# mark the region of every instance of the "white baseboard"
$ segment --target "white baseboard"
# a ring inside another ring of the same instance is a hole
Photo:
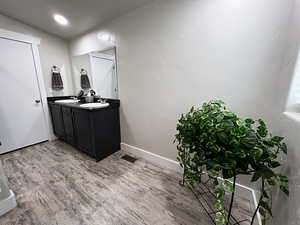
[[[182,169],[177,161],[172,160],[162,156],[158,155],[137,147],[129,145],[125,143],[121,143],[121,150],[125,152],[133,155],[139,158],[141,158],[149,162],[162,168],[164,168],[172,170],[177,172],[182,173]],[[236,195],[244,198],[245,199],[249,200],[251,205],[251,211],[255,209],[257,205],[257,201],[256,197],[255,192],[253,189],[246,186],[240,184],[236,184]],[[261,223],[257,221],[257,224],[261,225]],[[258,214],[257,218],[260,218],[260,215]],[[256,220],[260,222],[260,219]]]
[[[150,152],[137,147],[133,146],[123,143],[121,143],[121,150],[129,153],[136,156],[144,159],[160,167],[172,170],[178,172],[182,173],[182,169],[179,164],[179,163],[173,160],[167,158]]]

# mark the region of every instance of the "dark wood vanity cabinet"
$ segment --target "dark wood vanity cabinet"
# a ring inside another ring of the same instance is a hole
[[[49,102],[49,106],[51,114],[54,132],[58,138],[72,145],[81,151],[98,160],[99,160],[119,150],[120,150],[120,130],[119,107],[119,103],[113,104],[107,108],[95,110],[89,110]]]
[[[96,158],[101,158],[110,155],[112,151],[115,152],[120,150],[120,129],[119,108],[111,108],[103,111],[96,111],[90,114],[92,140],[94,152]],[[98,151],[99,148],[102,151]]]

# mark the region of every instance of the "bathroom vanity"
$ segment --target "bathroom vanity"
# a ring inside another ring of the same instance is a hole
[[[120,100],[106,99],[109,106],[102,108],[82,107],[82,102],[70,103],[60,103],[54,102],[60,99],[66,99],[70,97],[48,97],[48,104],[51,115],[54,133],[60,139],[73,146],[83,152],[94,158],[98,161],[115,152],[120,150],[120,121],[119,114]]]

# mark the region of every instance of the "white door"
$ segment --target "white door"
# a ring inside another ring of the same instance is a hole
[[[36,69],[31,44],[7,39],[0,38],[0,122],[0,154],[47,140],[48,140],[45,120],[37,78]]]
[[[98,96],[99,95],[104,98],[110,98],[114,99],[118,98],[117,81],[117,77],[115,64],[115,60],[111,59],[94,56],[92,54],[91,58],[92,76],[92,80],[93,88],[96,92]]]

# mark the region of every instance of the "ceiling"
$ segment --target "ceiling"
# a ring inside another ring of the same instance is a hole
[[[38,28],[66,39],[72,39],[93,29],[105,22],[113,19],[127,12],[143,5],[153,0],[27,0],[23,1],[17,0],[0,0],[0,13],[18,20]],[[64,27],[56,23],[53,19],[53,14],[60,14],[64,16],[68,19],[70,24],[68,26]]]

